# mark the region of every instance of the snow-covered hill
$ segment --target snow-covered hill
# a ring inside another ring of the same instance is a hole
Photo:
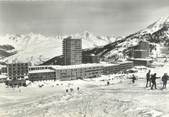
[[[146,29],[141,30],[142,33],[147,33],[152,34],[163,28],[169,21],[169,17],[163,17],[161,18],[152,24],[145,28]]]
[[[118,40],[115,42],[108,44],[103,47],[92,49],[94,50],[89,50],[88,53],[94,53],[98,55],[102,55],[100,56],[105,59],[111,58],[115,58],[116,59],[120,57],[122,57],[123,58],[127,53],[129,49],[137,45],[140,40],[142,40],[149,41],[152,46],[154,46],[158,47],[157,45],[161,44],[168,45],[169,45],[169,17],[165,17],[167,18],[161,18],[152,24],[143,29],[124,38],[122,38]]]
[[[64,35],[65,36],[59,35],[55,37],[47,37],[40,34],[35,34],[31,33],[29,34],[19,35],[9,34],[0,37],[0,44],[2,45],[6,44],[10,45],[15,48],[16,54],[9,57],[7,57],[4,59],[2,60],[9,62],[16,61],[27,62],[31,62],[34,64],[40,64],[56,56],[58,56],[62,54],[62,44],[63,38],[65,38],[68,36]],[[92,48],[105,45],[112,42],[116,41],[116,38],[112,36],[113,37],[103,36],[96,36],[93,34],[86,31],[85,32],[72,35],[71,36],[75,38],[82,38],[82,48],[84,49],[88,48]]]

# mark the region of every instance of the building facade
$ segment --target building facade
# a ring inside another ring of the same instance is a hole
[[[2,67],[1,70],[1,74],[7,74],[7,67]]]
[[[6,80],[5,83],[6,85],[14,87],[17,86],[26,86],[26,80],[24,79],[19,79],[21,80],[15,79],[17,80]]]
[[[119,64],[106,64],[105,66],[104,64],[103,73],[105,75],[117,73],[120,71],[119,66]]]
[[[149,57],[150,50],[150,46],[148,42],[144,41],[140,41],[138,45],[134,48],[133,53],[133,58],[145,58]]]
[[[101,76],[103,72],[103,66],[100,64],[82,64],[80,65],[61,66],[54,66],[53,69],[55,70],[56,74],[56,79],[65,80],[74,80],[78,79],[93,78]]]
[[[52,69],[51,68],[51,67],[46,65],[42,66],[44,65],[40,66],[29,66],[29,71],[38,70]]]
[[[81,39],[73,39],[70,37],[66,38],[63,40],[63,48],[64,64],[67,65],[72,65],[81,64],[82,62],[82,43]]]
[[[104,74],[112,74],[117,73],[121,71],[124,71],[133,67],[133,62],[131,61],[126,61],[124,62],[120,62],[115,64],[111,64],[105,63],[107,64],[97,63],[83,64],[77,65],[73,65],[61,66],[57,65],[43,66],[32,66],[28,69],[32,69],[30,70],[29,71],[29,80],[32,81],[49,80],[64,80],[62,81],[69,80],[75,80],[79,79],[94,78],[99,77]]]
[[[92,55],[84,55],[82,58],[82,62],[85,63],[99,63],[100,60],[98,55],[90,54]]]
[[[147,52],[150,48],[149,42],[145,41],[140,41],[138,45],[138,47],[137,45],[135,49],[138,50],[147,50]]]
[[[119,64],[119,67],[120,71],[124,71],[128,69],[131,69],[134,65],[132,61],[125,61],[117,63]]]
[[[22,79],[26,76],[28,76],[28,63],[10,63],[12,64],[7,64],[7,72],[9,79],[15,80],[20,79]]]
[[[42,69],[44,70],[35,70],[29,71],[29,80],[31,81],[35,81],[50,80],[56,80],[56,74],[54,70],[46,69]]]
[[[143,50],[135,50],[134,53],[134,58],[147,58],[149,55],[149,51]]]
[[[150,67],[153,62],[153,60],[151,59],[137,58],[132,58],[128,59],[128,60],[133,62],[134,66],[145,66]]]
[[[133,66],[134,65],[132,61],[123,61],[125,62],[121,62],[114,64],[105,64],[103,68],[103,73],[104,75],[113,74],[117,73],[121,71],[126,71],[127,69],[131,69]]]
[[[134,66],[145,66],[150,67],[153,61],[151,61],[153,60],[149,58],[150,52],[150,46],[148,42],[146,41],[140,41],[138,45],[138,46],[135,47],[133,51],[133,55],[131,59],[130,57],[128,60],[133,62]]]

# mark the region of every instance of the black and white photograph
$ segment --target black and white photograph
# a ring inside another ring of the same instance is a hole
[[[169,117],[169,84],[167,84],[169,79],[169,0],[0,0],[0,117]]]

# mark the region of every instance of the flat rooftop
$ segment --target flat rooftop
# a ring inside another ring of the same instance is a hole
[[[100,67],[113,66],[117,66],[121,64],[130,63],[132,63],[132,61],[120,61],[122,62],[113,63],[109,63],[105,62],[101,63],[93,63],[85,64],[71,65],[63,65],[65,66],[58,65],[51,65],[37,66],[30,66],[30,68],[47,67],[50,71],[50,68],[52,68],[56,70],[69,69],[85,68],[94,67]],[[33,73],[34,71],[39,72],[46,72],[44,70],[46,69],[43,70],[34,70],[29,72],[29,73]]]
[[[28,72],[33,74],[34,73],[45,73],[56,72],[54,70],[48,69],[44,69],[42,70],[34,70]]]
[[[148,58],[131,58],[128,60],[133,60],[146,61],[152,61],[154,59]]]
[[[63,66],[55,65],[49,67],[52,67],[54,69],[70,69],[83,68],[96,67],[102,67],[103,65],[99,63],[94,64],[96,63],[92,64],[86,64],[72,65],[67,65]]]

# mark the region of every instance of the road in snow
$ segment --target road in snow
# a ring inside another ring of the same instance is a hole
[[[150,90],[150,88],[145,88],[145,79],[138,79],[135,84],[131,84],[131,79],[115,79],[110,81],[111,85],[106,86],[106,81],[93,79],[94,80],[89,80],[81,81],[81,80],[65,82],[60,82],[50,83],[53,85],[47,85],[39,89],[35,84],[30,86],[26,88],[19,88],[13,89],[9,88],[5,88],[5,86],[1,84],[0,87],[0,116],[3,117],[169,117],[169,89],[164,90],[160,90],[162,84],[160,79],[157,80],[158,84],[157,90]],[[67,88],[71,88],[71,87],[75,90],[71,93],[66,93],[65,90]],[[80,91],[76,90],[77,86],[80,86]],[[107,78],[113,78],[111,76]]]

